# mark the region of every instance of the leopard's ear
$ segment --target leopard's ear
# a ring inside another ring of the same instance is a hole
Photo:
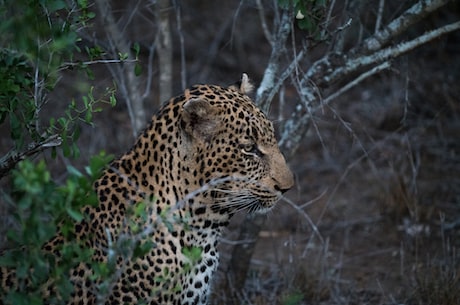
[[[201,98],[191,98],[183,104],[183,111],[182,120],[183,128],[187,134],[195,138],[205,141],[209,142],[217,131],[217,127],[219,126],[219,121],[217,117],[217,108],[212,106],[209,102]]]
[[[236,83],[235,84],[230,86],[230,87],[235,89],[241,93],[247,95],[251,93],[254,87],[252,83],[251,83],[247,74],[243,72],[241,80]]]

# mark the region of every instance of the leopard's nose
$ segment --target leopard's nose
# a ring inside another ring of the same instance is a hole
[[[293,187],[291,186],[287,187],[283,187],[277,184],[274,187],[276,191],[278,191],[282,193],[284,193],[291,189]]]

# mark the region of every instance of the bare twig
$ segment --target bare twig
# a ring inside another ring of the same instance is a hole
[[[257,7],[259,12],[259,16],[261,23],[262,29],[265,36],[265,37],[269,43],[273,46],[273,39],[272,34],[271,34],[269,29],[268,28],[267,22],[265,16],[264,8],[261,2],[261,0],[256,0]]]
[[[334,9],[336,0],[332,0],[329,6],[329,8],[325,18],[324,22],[322,22],[323,26],[323,28],[321,32],[321,39],[325,39],[323,38],[326,37],[327,31],[327,27],[330,23],[333,10]]]
[[[459,21],[441,27],[434,30],[432,30],[409,41],[403,42],[395,46],[390,47],[366,56],[358,56],[346,61],[343,66],[333,71],[328,75],[323,75],[323,80],[327,83],[331,83],[346,75],[348,75],[364,67],[398,57],[406,53],[443,35],[460,29],[460,21]]]
[[[385,0],[380,0],[379,3],[377,15],[375,27],[375,33],[379,33],[378,32],[381,26],[383,14],[385,2]]]
[[[40,127],[39,112],[41,111],[42,103],[42,95],[44,83],[43,80],[40,80],[39,64],[38,61],[41,59],[37,58],[37,62],[36,67],[35,65],[34,80],[34,92],[35,114],[35,129],[38,134],[40,134]]]
[[[130,63],[134,63],[138,61],[134,59],[102,59],[100,60],[96,60],[77,62],[65,62],[60,66],[60,70],[62,70],[71,67],[80,66],[84,65],[83,66],[99,64],[113,64]]]
[[[319,231],[317,226],[312,220],[309,216],[302,208],[297,205],[292,201],[287,198],[284,198],[285,203],[286,202],[298,212],[308,223],[311,227],[314,233],[319,239],[322,245],[323,243],[324,245],[324,240]]]
[[[40,142],[34,142],[30,143],[24,151],[18,152],[16,150],[12,150],[0,159],[0,179],[9,173],[15,166],[19,162],[23,160],[27,157],[29,157],[48,148],[59,146],[62,142],[61,136],[57,135],[52,135]]]
[[[155,47],[156,47],[155,43],[151,43],[150,47],[149,48],[149,52],[147,68],[147,75],[146,86],[144,92],[142,96],[142,100],[145,100],[150,95],[153,77],[153,60],[155,52]]]
[[[371,52],[381,48],[393,38],[404,32],[411,26],[430,14],[431,13],[442,6],[448,3],[451,0],[422,0],[418,2],[381,30],[376,29],[377,32],[372,36],[366,39],[362,44],[362,46],[359,51],[365,53]]]
[[[372,68],[354,81],[360,82],[365,78],[387,68],[386,62],[391,59],[402,55],[434,39],[451,32],[460,29],[460,22],[456,22],[428,32],[412,40],[401,43],[396,46],[387,48],[370,55],[356,57],[347,60],[343,55],[337,54],[330,54],[316,62],[312,66],[307,72],[300,85],[303,94],[307,95],[307,101],[314,101],[315,97],[315,88],[310,85],[311,79],[314,79],[313,83],[318,86],[325,87],[346,77],[366,67],[377,65],[379,66]],[[298,146],[300,141],[308,128],[308,124],[311,114],[308,108],[312,105],[303,103],[303,107],[299,105],[286,122],[279,143],[283,151],[289,154],[293,154]],[[353,86],[357,84],[352,82],[335,94],[328,98],[328,101],[338,97],[341,90],[345,91],[349,90],[348,86]],[[319,107],[314,108],[319,110]]]
[[[374,75],[386,69],[390,68],[390,62],[386,61],[381,64],[361,74],[353,80],[321,101],[321,105],[316,108],[318,108],[328,104],[333,100],[335,99],[349,90],[359,84],[359,83],[373,75]]]
[[[267,95],[266,99],[268,104],[271,104],[272,101],[275,96],[279,91],[285,80],[292,75],[292,74],[298,65],[300,61],[305,57],[306,51],[305,50],[301,50],[284,71],[278,78],[276,82],[271,89]]]

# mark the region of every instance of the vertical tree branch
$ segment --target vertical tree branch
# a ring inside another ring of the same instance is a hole
[[[259,233],[265,221],[265,216],[257,214],[255,215],[247,215],[241,228],[239,235],[238,240],[249,240],[250,242],[241,243],[235,246],[232,252],[232,258],[228,268],[229,280],[232,281],[233,286],[237,291],[241,290],[244,286],[251,258],[255,248]],[[256,102],[264,112],[268,112],[273,96],[271,93],[274,86],[279,75],[281,60],[281,56],[285,50],[285,46],[291,30],[291,25],[293,12],[285,10],[282,14],[278,25],[278,30],[271,40],[272,52],[262,81],[257,91]],[[270,35],[267,31],[264,35]],[[264,24],[264,19],[261,20]]]
[[[385,4],[385,0],[380,0],[379,3],[377,15],[376,20],[375,28],[375,32],[376,34],[379,30],[380,29],[383,17],[384,6]]]
[[[120,89],[127,104],[130,118],[133,130],[133,136],[136,137],[145,124],[145,115],[140,87],[140,82],[134,71],[134,65],[126,63],[117,64],[116,71],[111,69],[112,76],[115,78]],[[119,28],[116,23],[108,0],[97,0],[96,2],[98,10],[101,16],[104,16],[102,21],[108,39],[112,47],[111,56],[117,57],[121,54],[126,55],[128,59],[134,59],[130,46],[130,43]]]
[[[169,0],[158,0],[158,9],[159,13],[157,18],[159,27],[159,31],[156,39],[156,43],[159,61],[159,98],[161,102],[169,99],[172,95],[172,41],[170,23],[170,13],[171,5]]]
[[[265,11],[263,6],[261,2],[261,0],[256,0],[257,7],[259,12],[259,17],[261,21],[261,24],[263,32],[267,40],[271,45],[273,42],[273,38],[271,33],[268,27],[267,22],[265,16]]]
[[[187,85],[187,70],[185,58],[185,48],[184,37],[182,29],[182,17],[180,2],[176,0],[172,0],[174,1],[174,5],[176,12],[176,24],[177,30],[179,37],[180,46],[181,68],[181,86],[182,90],[185,90]]]
[[[274,34],[272,43],[272,51],[260,85],[256,93],[256,104],[258,104],[264,112],[268,112],[271,102],[268,98],[271,89],[274,85],[280,69],[280,62],[281,56],[285,50],[285,46],[291,30],[291,24],[293,15],[292,11],[285,10],[283,11],[277,27],[277,32]]]

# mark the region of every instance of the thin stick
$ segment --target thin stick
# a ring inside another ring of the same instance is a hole
[[[272,35],[269,30],[268,27],[267,22],[265,17],[265,13],[261,0],[256,0],[256,3],[258,8],[259,16],[261,23],[263,32],[267,40],[272,46],[273,48],[273,43],[274,43]]]
[[[377,34],[381,26],[382,19],[383,13],[384,8],[385,0],[380,0],[379,3],[379,5],[377,15],[375,27],[375,31],[374,34]]]

